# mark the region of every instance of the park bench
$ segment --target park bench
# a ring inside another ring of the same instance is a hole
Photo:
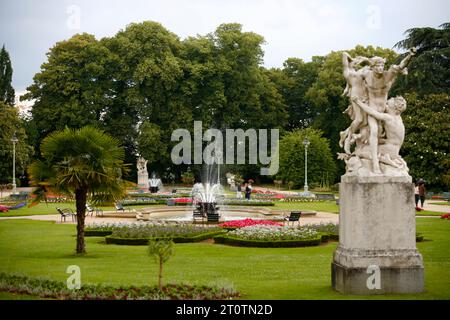
[[[335,197],[334,194],[316,194],[316,199],[319,200],[330,200],[335,201]]]
[[[90,214],[92,218],[94,211],[96,215],[97,216],[103,216],[103,210],[98,208],[92,207],[90,204],[86,204],[86,208],[87,214]]]
[[[131,212],[130,211],[130,209],[128,209],[124,208],[123,204],[121,203],[116,203],[115,205],[116,211],[121,211],[125,213],[125,211]]]
[[[220,214],[216,213],[208,213],[207,216],[207,222],[209,222],[218,223],[220,219]]]
[[[299,221],[300,218],[302,213],[301,211],[292,211],[289,216],[285,216],[284,219],[283,223],[288,222],[288,226],[290,221],[291,223],[292,221],[292,225],[294,225],[294,221],[295,222]]]
[[[447,200],[445,201],[450,201],[450,192],[443,192],[443,199]]]
[[[68,208],[60,209],[62,208],[56,208],[56,209],[61,216],[61,222],[66,221],[66,217],[71,217],[73,222],[76,221],[76,215],[77,214],[73,213],[72,209]]]

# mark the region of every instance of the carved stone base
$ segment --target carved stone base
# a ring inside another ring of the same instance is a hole
[[[147,189],[149,188],[149,184],[148,173],[138,173],[138,187],[140,188]]]
[[[371,280],[369,278],[373,274],[366,268],[351,268],[343,266],[334,262],[331,264],[332,280],[332,287],[337,291],[344,294],[365,295],[392,294],[410,294],[423,292],[424,288],[424,271],[423,267],[380,267],[379,284],[379,288],[370,285]]]
[[[422,292],[424,287],[424,274],[422,257],[416,248],[415,214],[414,203],[414,190],[410,176],[396,177],[382,175],[365,177],[349,175],[344,175],[341,180],[340,189],[340,208],[339,235],[340,243],[334,254],[332,268],[332,284],[334,289],[342,293],[351,294],[415,293]],[[368,278],[373,274],[367,270],[374,267],[380,269],[380,289],[370,289],[367,285]]]

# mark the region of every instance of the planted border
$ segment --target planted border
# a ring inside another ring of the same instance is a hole
[[[111,230],[85,230],[85,234],[83,234],[87,237],[103,237],[111,235],[113,231]]]
[[[43,298],[50,298],[66,300],[168,300],[217,300],[232,299],[241,295],[233,289],[198,285],[176,284],[170,284],[163,286],[161,291],[157,286],[125,287],[115,287],[96,284],[83,284],[79,290],[69,290],[66,283],[44,278],[33,278],[23,275],[19,275],[0,273],[0,291],[21,294],[36,295]]]
[[[247,240],[239,238],[226,235],[221,235],[214,237],[214,243],[221,244],[239,246],[251,247],[272,248],[299,247],[314,246],[318,246],[322,241],[322,234],[321,234],[315,238],[307,240],[279,240],[275,241],[253,240]]]
[[[126,238],[118,237],[111,235],[105,236],[106,244],[127,245],[147,245],[150,239],[155,239],[153,240],[167,239],[168,237],[139,238]],[[169,237],[176,243],[192,243],[214,238],[214,237],[222,234],[227,231],[219,230],[214,232],[204,233],[191,236],[179,236]]]

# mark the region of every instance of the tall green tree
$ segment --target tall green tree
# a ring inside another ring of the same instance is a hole
[[[109,101],[108,96],[110,92],[104,80],[108,75],[105,66],[109,54],[107,49],[99,44],[93,35],[84,33],[76,35],[65,41],[58,42],[48,53],[48,61],[41,66],[41,71],[34,76],[34,83],[26,89],[30,91],[23,97],[27,99],[36,99],[31,112],[34,125],[39,136],[36,140],[39,144],[50,132],[63,129],[67,126],[74,128],[80,128],[87,125],[99,125]]]
[[[86,206],[88,198],[94,203],[121,199],[125,194],[126,184],[122,177],[127,168],[124,164],[124,149],[120,145],[119,141],[100,130],[89,126],[78,129],[71,129],[67,128],[61,131],[53,132],[44,139],[41,146],[42,160],[37,160],[30,165],[29,172],[33,185],[38,188],[33,193],[37,195],[35,202],[45,200],[48,192],[64,193],[75,197],[77,216],[76,254],[86,253],[85,247],[84,234]]]
[[[405,141],[402,147],[401,152],[410,169],[410,174],[416,179],[423,178],[429,186],[441,190],[450,188],[450,157],[449,153],[450,147],[450,96],[446,94],[432,94],[421,97],[416,93],[404,95],[407,101],[407,109],[402,115],[406,131]]]
[[[325,58],[317,56],[312,58],[312,61],[307,63],[300,59],[296,58],[290,58],[285,61],[282,69],[273,69],[269,71],[272,79],[277,86],[278,91],[282,94],[287,111],[289,115],[288,122],[286,126],[287,130],[292,130],[300,128],[305,128],[309,126],[313,120],[315,115],[311,101],[306,98],[306,93],[317,79],[319,70],[323,63]]]
[[[408,67],[409,73],[407,77],[400,78],[392,89],[393,94],[401,94],[407,92],[416,93],[420,96],[428,94],[434,94],[445,93],[450,96],[450,23],[444,23],[438,28],[432,28],[428,27],[422,28],[414,28],[410,29],[405,32],[406,38],[395,45],[399,49],[407,50],[413,47],[417,48],[417,53]],[[398,58],[402,59],[404,55]]]
[[[280,168],[276,178],[288,182],[293,182],[294,186],[303,186],[305,175],[305,148],[303,142],[306,136],[310,142],[308,149],[308,184],[320,183],[324,176],[328,177],[332,180],[336,172],[336,166],[330,149],[329,140],[323,137],[320,130],[308,128],[309,129],[298,129],[287,134],[280,140],[279,155]]]
[[[12,77],[13,71],[9,54],[3,44],[3,46],[0,52],[0,101],[12,106],[15,101],[15,92],[12,86]]]
[[[31,155],[33,151],[32,147],[27,144],[27,136],[25,130],[23,121],[19,116],[17,109],[0,101],[0,183],[12,183],[13,146],[11,139],[14,133],[18,139],[18,143],[16,145],[16,178],[24,175],[25,170],[29,163]]]

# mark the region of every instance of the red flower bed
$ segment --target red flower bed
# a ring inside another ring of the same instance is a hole
[[[415,207],[415,210],[419,212],[425,210],[419,207]]]
[[[448,214],[443,214],[441,217],[441,219],[450,219],[450,213],[446,213]]]
[[[256,225],[270,225],[283,226],[283,224],[277,222],[266,220],[260,220],[247,219],[243,220],[236,220],[225,222],[221,224],[219,224],[219,227],[226,228],[239,228],[251,226]]]
[[[174,201],[176,203],[191,203],[192,201],[192,199],[190,198],[175,198]]]
[[[5,213],[9,211],[8,207],[2,206],[0,204],[0,212],[1,212]]]

